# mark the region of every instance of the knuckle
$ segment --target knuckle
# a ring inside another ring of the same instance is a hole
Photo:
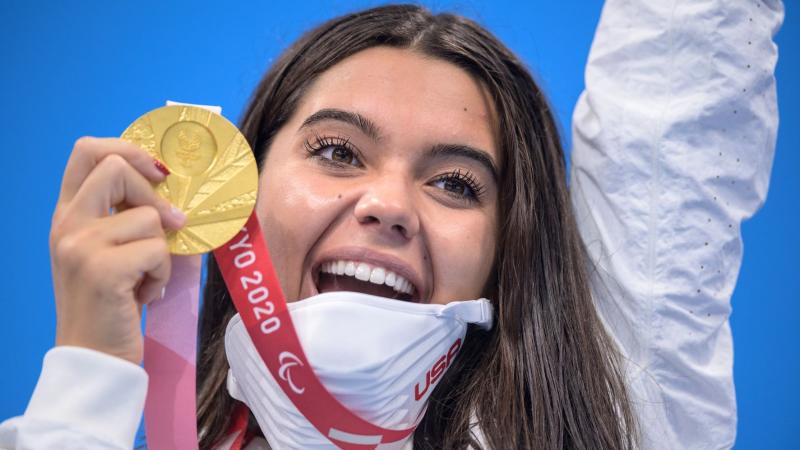
[[[104,169],[110,171],[113,175],[117,176],[121,176],[127,167],[127,163],[123,157],[117,154],[113,153],[108,155],[103,158],[99,165],[102,165]]]
[[[157,209],[152,206],[146,205],[138,208],[140,216],[144,226],[145,226],[149,229],[156,230],[161,230],[161,218],[159,213]]]
[[[84,153],[89,152],[93,148],[93,144],[96,140],[96,138],[89,136],[82,136],[75,141],[73,148],[74,151]]]
[[[54,247],[54,257],[61,265],[72,266],[79,266],[84,258],[85,254],[81,233],[73,233],[63,236],[57,240]]]
[[[63,252],[69,254],[74,253],[74,250],[80,248],[77,241],[83,238],[82,237],[79,223],[71,205],[64,205],[56,207],[51,220],[49,239],[50,249],[54,252],[54,256],[58,257]]]
[[[158,261],[159,267],[169,269],[170,259],[171,261],[169,245],[166,238],[161,237],[159,238],[155,238],[150,241],[149,249],[150,255],[154,256],[154,261]]]
[[[164,259],[168,261],[170,256],[170,252],[168,243],[166,239],[158,239],[155,247],[155,251]]]

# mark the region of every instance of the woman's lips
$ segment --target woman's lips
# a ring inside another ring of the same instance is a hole
[[[321,292],[325,289],[340,290],[327,283],[324,287],[320,281],[332,281],[325,278],[339,280],[337,287],[345,285],[355,288],[360,292],[373,291],[378,288],[379,295],[392,298],[419,299],[424,301],[427,297],[428,290],[420,275],[406,262],[396,257],[369,249],[358,247],[347,247],[325,252],[318,256],[311,268],[311,276],[317,292]]]
[[[378,285],[384,285],[391,288],[395,291],[402,294],[413,295],[414,291],[413,285],[404,277],[382,266],[368,264],[364,262],[341,260],[337,260],[324,263],[320,265],[320,272],[323,274],[329,274],[341,277],[352,277],[363,282],[367,282]]]

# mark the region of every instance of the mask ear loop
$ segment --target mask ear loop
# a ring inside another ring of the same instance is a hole
[[[226,380],[226,387],[230,396],[234,399],[244,403],[245,401],[244,396],[241,391],[239,387],[238,382],[232,370],[228,369]]]
[[[446,305],[436,316],[439,317],[452,317],[456,319],[467,323],[474,324],[486,330],[490,330],[493,325],[493,308],[489,299],[482,298],[477,300],[453,302]]]

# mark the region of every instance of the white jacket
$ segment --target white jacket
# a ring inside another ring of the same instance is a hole
[[[593,284],[600,314],[626,357],[626,373],[643,435],[643,447],[657,449],[731,448],[736,434],[736,408],[732,372],[732,342],[729,324],[730,300],[742,258],[740,222],[753,214],[765,200],[773,157],[778,120],[774,73],[778,50],[772,40],[784,17],[781,0],[607,0],[589,57],[585,89],[574,112],[571,191],[582,235],[596,268]],[[131,449],[142,412],[148,377],[141,367],[91,350],[59,346],[47,352],[38,384],[24,415],[0,423],[0,449]],[[263,441],[251,443],[250,449],[263,448]]]
[[[774,74],[778,50],[772,40],[783,19],[783,4],[779,1],[708,0],[609,0],[604,8],[586,69],[586,88],[574,110],[571,191],[581,233],[592,260],[598,265],[593,283],[600,312],[628,361],[627,374],[644,439],[643,448],[703,449],[732,447],[736,432],[736,405],[732,374],[733,347],[729,323],[730,301],[742,259],[741,222],[752,215],[765,201],[775,146],[778,118]]]

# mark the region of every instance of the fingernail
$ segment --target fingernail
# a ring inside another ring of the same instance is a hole
[[[170,175],[171,172],[169,170],[162,162],[154,158],[153,161],[154,165],[160,172],[166,176]]]
[[[186,217],[185,213],[175,206],[173,205],[170,210],[171,213],[179,222],[184,223],[186,219]]]

